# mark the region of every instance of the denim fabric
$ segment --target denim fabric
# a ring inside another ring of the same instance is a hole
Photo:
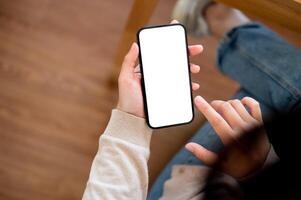
[[[241,87],[253,95],[259,100],[279,112],[288,112],[293,110],[300,104],[301,94],[301,51],[298,49],[290,45],[275,33],[260,24],[255,23],[251,23],[246,25],[235,28],[226,34],[220,45],[217,56],[217,65],[221,71],[240,83]]]
[[[259,101],[261,107],[264,121],[273,113],[283,111],[290,111],[300,106],[301,92],[301,52],[283,40],[275,33],[260,24],[255,23],[251,23],[233,29],[227,33],[221,42],[218,50],[217,59],[218,68],[224,73],[240,83],[242,89],[233,97],[239,99],[248,96],[252,97]],[[148,195],[148,200],[158,200],[162,195],[164,182],[171,177],[172,166],[179,164],[198,165],[204,164],[184,148],[182,148],[167,165],[156,180]],[[204,126],[199,129],[190,141],[198,143],[210,150],[217,152],[223,148],[223,144],[209,123],[207,122]]]

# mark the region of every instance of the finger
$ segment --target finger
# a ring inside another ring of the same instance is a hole
[[[263,122],[262,117],[260,106],[259,102],[258,102],[254,99],[250,97],[244,97],[241,101],[243,105],[247,106],[250,110],[251,114],[251,116],[261,123]]]
[[[122,72],[133,72],[135,65],[136,62],[138,57],[139,51],[138,45],[134,42],[131,47],[127,54],[124,58],[122,66]]]
[[[176,24],[180,22],[174,19],[169,23],[172,24]]]
[[[141,72],[140,69],[140,65],[138,64],[134,69],[134,73],[140,73]]]
[[[245,122],[250,123],[254,123],[255,121],[255,120],[250,114],[245,107],[241,102],[240,100],[237,99],[233,100],[229,101],[229,102],[232,106],[237,112]]]
[[[214,110],[201,96],[197,96],[195,99],[195,102],[196,106],[200,112],[202,112],[213,128],[219,136],[224,144],[226,145],[233,141],[233,139],[231,135],[233,135],[233,131],[232,129],[227,122],[223,119],[221,115]]]
[[[208,150],[202,146],[196,143],[191,142],[187,144],[186,143],[185,148],[192,153],[199,159],[203,161],[206,165],[211,166],[215,164],[218,159],[218,155],[215,153]]]
[[[139,79],[143,78],[142,77],[141,73],[136,73],[133,75]]]
[[[203,46],[201,45],[190,45],[188,48],[189,52],[189,56],[194,56],[200,54],[203,50]]]
[[[192,90],[195,91],[199,89],[200,85],[197,83],[192,82]]]
[[[218,111],[219,107],[226,101],[219,100],[215,100],[210,103],[213,108],[217,111]]]
[[[134,76],[138,78],[139,79],[141,79],[142,75],[141,74],[140,67],[139,63],[134,69]]]
[[[191,73],[198,73],[200,70],[200,66],[192,63],[190,65],[190,69]]]
[[[211,104],[214,109],[220,114],[222,115],[222,116],[234,130],[239,130],[237,131],[243,130],[246,128],[247,124],[240,116],[232,106],[229,102],[228,102],[216,100],[211,103]]]

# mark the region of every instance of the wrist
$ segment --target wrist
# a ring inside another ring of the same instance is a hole
[[[104,135],[105,135],[117,138],[131,143],[149,148],[152,133],[152,129],[148,127],[145,121],[145,119],[129,114],[123,111],[117,109],[113,109],[112,112],[110,120],[107,127]]]
[[[121,111],[135,116],[136,117],[142,118],[145,119],[144,111],[142,111],[138,109],[133,108],[129,108],[128,106],[123,105],[119,102],[118,101],[116,108],[117,109]]]

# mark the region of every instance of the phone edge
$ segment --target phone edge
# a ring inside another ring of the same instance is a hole
[[[192,85],[191,78],[190,62],[189,57],[188,41],[187,36],[187,32],[186,28],[183,24],[179,23],[174,23],[176,24],[167,24],[161,25],[149,26],[143,27],[138,30],[136,34],[137,42],[139,49],[139,60],[141,75],[141,82],[144,107],[145,116],[146,122],[149,127],[153,129],[159,129],[166,128],[183,125],[186,125],[190,123],[194,120],[195,116],[194,106],[193,99]],[[153,127],[150,123],[148,114],[146,97],[144,81],[143,67],[142,62],[141,52],[140,45],[140,41],[139,36],[140,32],[146,29],[155,28],[165,27],[170,26],[174,26],[177,25],[181,26],[184,30],[186,49],[187,61],[189,81],[190,83],[190,90],[192,111],[192,115],[191,120],[190,120],[187,122],[169,125],[157,127]]]

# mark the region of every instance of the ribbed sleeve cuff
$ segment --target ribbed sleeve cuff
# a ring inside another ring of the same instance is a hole
[[[113,109],[109,123],[104,133],[106,135],[121,139],[134,144],[149,148],[152,133],[152,129],[147,126],[145,119],[138,117],[119,110],[117,109]]]

